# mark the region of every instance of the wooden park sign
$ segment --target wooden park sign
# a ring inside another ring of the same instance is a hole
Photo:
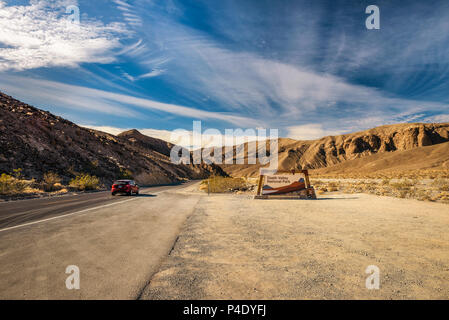
[[[262,169],[260,175],[257,192],[255,199],[316,199],[316,194],[314,188],[311,186],[309,176],[308,170],[277,171],[273,173]]]

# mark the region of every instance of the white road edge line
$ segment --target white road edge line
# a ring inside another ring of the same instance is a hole
[[[2,232],[11,230],[23,227],[37,224],[54,220],[74,215],[94,210],[111,206],[128,202],[139,199],[139,197],[134,198],[118,202],[116,202],[104,205],[86,209],[72,213],[51,218],[41,220],[28,223],[11,227],[6,228],[4,229],[0,229],[0,233]],[[150,193],[153,195],[159,194],[165,191],[159,191],[161,192]]]

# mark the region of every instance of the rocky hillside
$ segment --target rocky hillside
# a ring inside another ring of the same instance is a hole
[[[362,174],[388,172],[399,172],[420,170],[427,169],[444,169],[449,171],[449,142],[428,146],[419,147],[408,150],[397,151],[393,152],[385,152],[377,153],[363,157],[341,162],[335,165],[324,168],[313,170],[314,173],[321,174]]]
[[[279,140],[279,169],[301,168],[314,169],[327,168],[351,160],[363,158],[372,155],[378,155],[376,159],[391,155],[392,153],[441,144],[449,141],[449,123],[433,124],[413,123],[415,124],[402,124],[383,126],[368,130],[355,133],[337,136],[330,136],[310,141],[299,141],[283,138]],[[223,167],[226,172],[234,176],[253,176],[258,174],[260,165],[228,165]],[[354,169],[360,167],[362,161],[353,161]],[[442,166],[445,162],[443,158],[442,162],[434,163],[433,166]],[[348,166],[345,170],[351,170]]]
[[[196,179],[206,177],[213,171],[222,172],[218,167],[202,165],[175,165],[170,162],[169,151],[172,145],[164,141],[144,136],[135,130],[117,136],[81,127],[69,121],[21,102],[0,92],[0,173],[9,173],[18,168],[22,168],[25,177],[30,178],[41,179],[44,173],[51,171],[58,173],[66,183],[78,173],[88,173],[98,176],[106,185],[116,178],[125,177],[130,173],[141,184],[154,184],[169,183],[187,179]]]

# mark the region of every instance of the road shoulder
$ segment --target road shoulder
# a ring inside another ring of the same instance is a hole
[[[185,225],[173,250],[143,292],[142,299],[378,299],[447,299],[449,290],[449,236],[447,232],[449,225],[449,209],[446,205],[360,194],[352,195],[333,195],[319,201],[255,201],[246,196],[216,195],[202,198]],[[381,273],[381,286],[379,290],[368,290],[364,284],[368,276],[364,271],[371,265],[379,266]]]

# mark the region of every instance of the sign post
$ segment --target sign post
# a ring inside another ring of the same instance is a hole
[[[317,199],[316,194],[314,189],[311,185],[308,170],[279,171],[273,174],[268,173],[261,170],[257,192],[255,199]]]

